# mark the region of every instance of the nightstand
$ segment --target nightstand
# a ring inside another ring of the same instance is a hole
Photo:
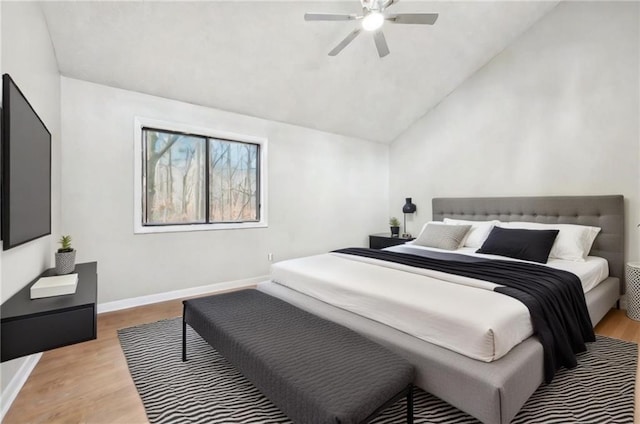
[[[630,262],[626,264],[626,284],[627,306],[627,316],[632,319],[640,322],[640,262]]]
[[[384,248],[402,244],[415,239],[414,237],[408,238],[396,237],[392,237],[390,233],[381,233],[369,235],[369,247],[375,249],[382,249]]]

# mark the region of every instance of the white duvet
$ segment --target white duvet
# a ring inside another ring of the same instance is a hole
[[[523,340],[532,335],[532,327],[528,309],[518,300],[492,291],[495,284],[479,280],[350,255],[329,253],[285,261],[271,265],[271,279],[277,283],[332,305],[385,324],[421,339],[478,360],[490,362],[502,357]],[[604,272],[609,273],[604,259],[604,270],[601,261],[592,261],[588,264],[553,266],[562,269],[574,266],[583,267],[577,273],[586,289],[585,276],[590,275],[590,279],[598,278]]]

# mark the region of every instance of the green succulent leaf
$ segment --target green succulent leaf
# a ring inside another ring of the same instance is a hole
[[[59,243],[62,247],[58,250],[61,251],[71,251],[74,249],[71,247],[71,243],[72,239],[70,235],[64,235],[60,237]]]

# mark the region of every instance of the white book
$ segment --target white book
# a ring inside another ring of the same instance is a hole
[[[79,276],[75,273],[48,277],[42,277],[30,287],[30,295],[32,299],[72,294],[76,292],[78,277]]]

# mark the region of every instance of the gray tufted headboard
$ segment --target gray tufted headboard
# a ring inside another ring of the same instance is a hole
[[[607,196],[562,196],[540,197],[496,197],[474,198],[436,198],[432,199],[433,220],[441,220],[445,217],[480,221],[496,219],[502,221],[524,221],[544,223],[560,223],[596,226],[602,229],[594,242],[590,255],[602,257],[608,260],[611,275],[620,279],[622,294],[624,290],[624,199],[622,195],[611,195]]]

